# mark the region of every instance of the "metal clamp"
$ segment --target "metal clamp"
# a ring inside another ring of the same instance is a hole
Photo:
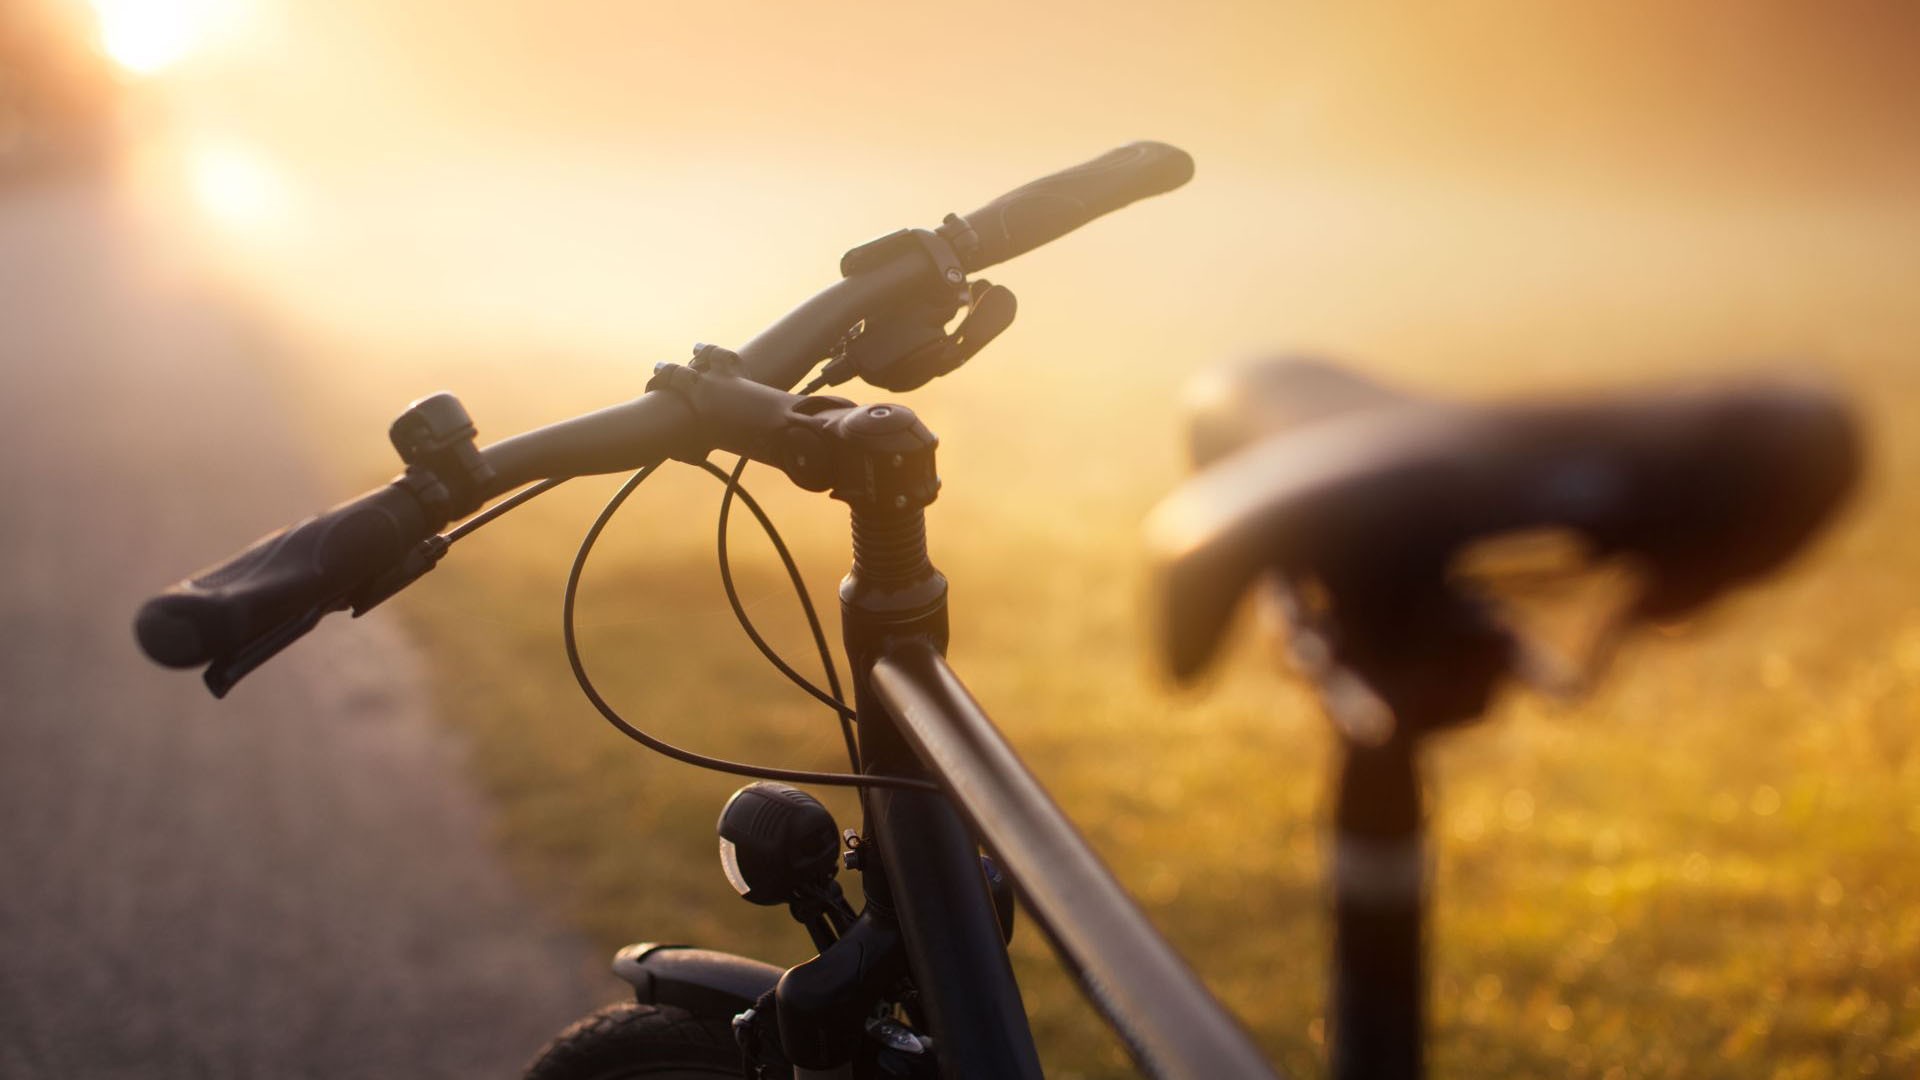
[[[939,441],[911,410],[895,404],[859,405],[842,397],[793,395],[730,373],[736,368],[727,350],[702,345],[690,364],[657,364],[646,389],[676,394],[698,418],[702,441],[674,457],[699,462],[712,449],[726,450],[781,469],[799,488],[824,492],[857,508],[898,509],[925,507],[934,500],[940,485],[933,457]]]

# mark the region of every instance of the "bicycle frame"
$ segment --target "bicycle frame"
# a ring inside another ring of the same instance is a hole
[[[874,882],[895,906],[919,994],[937,1035],[942,1074],[951,1077],[1039,1077],[1039,1062],[977,851],[981,843],[1008,866],[1032,915],[1087,995],[1150,1076],[1207,1078],[1275,1076],[1254,1043],[1153,926],[1026,767],[944,659],[947,636],[947,582],[924,560],[924,530],[917,520],[909,532],[917,538],[924,573],[908,587],[863,577],[863,521],[855,508],[855,568],[841,589],[845,643],[852,664],[860,748],[869,773],[936,778],[951,798],[913,791],[873,788],[864,798],[868,829],[880,852],[885,882]]]

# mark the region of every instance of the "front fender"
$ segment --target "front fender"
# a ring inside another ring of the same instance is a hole
[[[785,970],[770,964],[724,952],[671,944],[639,943],[621,948],[611,964],[615,974],[633,986],[638,1003],[676,1006],[696,1015],[731,1016],[752,1007],[761,996],[775,987]]]

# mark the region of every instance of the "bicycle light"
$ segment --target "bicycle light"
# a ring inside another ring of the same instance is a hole
[[[812,795],[786,784],[757,781],[736,791],[723,807],[717,826],[721,864],[728,881],[742,897],[752,903],[769,906],[792,902],[814,894],[832,880],[837,871],[840,846],[839,832],[830,812]]]

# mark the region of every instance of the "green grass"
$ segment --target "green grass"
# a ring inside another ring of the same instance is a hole
[[[1556,320],[1550,298],[1526,295],[1483,319],[1371,326],[1365,309],[1334,340],[1421,384],[1457,390],[1605,383],[1782,339],[1820,351],[1859,393],[1871,417],[1875,477],[1841,527],[1784,579],[1738,597],[1695,626],[1638,641],[1600,694],[1571,709],[1516,695],[1485,723],[1438,740],[1431,757],[1436,873],[1433,1052],[1438,1076],[1903,1077],[1920,1069],[1920,555],[1909,536],[1920,519],[1920,372],[1910,305],[1870,267],[1877,294],[1809,266],[1787,283],[1823,290],[1795,301],[1828,321],[1674,294],[1668,303],[1591,301]],[[1186,328],[1142,310],[1132,337],[1115,328],[1077,355],[1058,348],[1072,328],[1048,323],[911,401],[940,435],[945,492],[930,514],[934,558],[953,581],[953,662],[1022,753],[1169,936],[1282,1065],[1302,1076],[1321,1072],[1326,934],[1321,871],[1328,734],[1312,703],[1248,625],[1227,668],[1201,693],[1174,693],[1151,675],[1139,612],[1138,519],[1180,476],[1172,394],[1186,371],[1146,363],[1186,346]],[[574,691],[558,644],[558,598],[568,556],[610,480],[579,481],[471,539],[399,604],[431,649],[441,709],[471,737],[474,769],[498,802],[503,840],[529,881],[606,949],[639,938],[692,941],[793,963],[810,952],[797,926],[733,898],[714,857],[713,818],[736,782],[655,758],[613,733]],[[712,568],[713,482],[680,468],[643,489],[603,541],[584,588],[580,619],[588,662],[611,700],[654,731],[708,752],[797,766],[834,766],[840,742],[830,716],[787,687],[738,635]],[[390,381],[412,393],[440,381],[459,387],[490,434],[633,392],[636,374],[576,367],[563,387],[458,359],[403,357]],[[1058,1076],[1127,1075],[1126,1060],[1026,926],[1014,950],[1046,1060]],[[843,509],[757,469],[747,478],[783,525],[826,608],[846,558]],[[808,643],[772,561],[740,525],[735,559],[751,609],[797,666],[810,670]],[[394,397],[374,380],[318,411],[370,419]],[[1546,342],[1555,344],[1551,363],[1513,364]],[[826,794],[843,825],[855,821],[848,798]]]

